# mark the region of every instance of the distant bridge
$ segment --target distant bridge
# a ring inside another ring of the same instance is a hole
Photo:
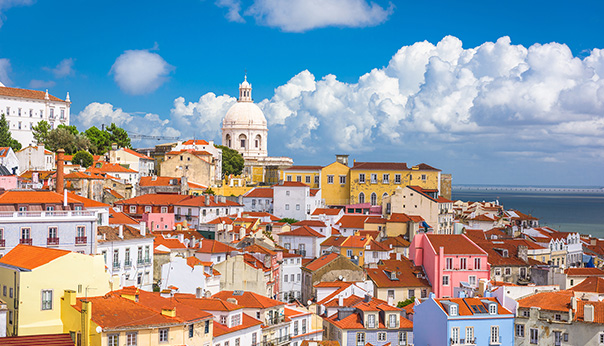
[[[453,191],[500,192],[526,192],[549,193],[570,193],[593,194],[604,194],[604,188],[590,188],[568,187],[570,188],[562,187],[529,187],[531,186],[523,187],[497,186],[487,186],[465,185],[455,185],[451,187]]]

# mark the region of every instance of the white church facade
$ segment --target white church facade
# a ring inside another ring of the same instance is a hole
[[[244,174],[249,176],[253,182],[277,183],[279,179],[279,171],[287,168],[293,166],[293,160],[288,157],[269,157],[267,148],[268,144],[268,130],[267,121],[261,109],[253,102],[252,95],[252,87],[246,77],[243,83],[239,84],[239,97],[237,103],[232,106],[227,112],[222,125],[222,145],[235,150],[242,154],[245,161]]]
[[[0,114],[5,114],[8,122],[12,137],[21,143],[24,148],[31,144],[35,145],[33,135],[32,128],[38,124],[41,120],[45,120],[50,124],[51,128],[56,128],[59,124],[69,125],[70,117],[70,103],[69,92],[64,100],[60,99],[43,91],[24,89],[6,87],[0,82]]]

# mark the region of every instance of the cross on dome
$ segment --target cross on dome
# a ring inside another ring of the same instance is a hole
[[[247,73],[244,78],[244,82],[239,85],[239,97],[238,102],[252,102],[251,92],[252,88],[251,84],[247,82]]]

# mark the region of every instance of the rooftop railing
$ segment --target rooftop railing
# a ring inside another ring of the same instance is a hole
[[[36,217],[40,218],[51,217],[75,217],[79,216],[90,217],[96,217],[96,211],[91,211],[75,210],[73,211],[26,211],[4,212],[0,212],[0,218],[32,218]]]

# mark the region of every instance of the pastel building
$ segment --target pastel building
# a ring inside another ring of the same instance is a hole
[[[454,297],[455,288],[466,286],[476,287],[481,279],[490,280],[490,271],[487,252],[485,251],[464,235],[452,235],[419,233],[413,239],[409,251],[409,257],[416,266],[423,266],[428,279],[432,284],[432,291],[437,298]]]
[[[413,325],[414,341],[416,345],[493,345],[510,346],[514,345],[514,314],[502,306],[495,298],[465,298],[437,299],[431,294],[429,298],[414,307]]]

